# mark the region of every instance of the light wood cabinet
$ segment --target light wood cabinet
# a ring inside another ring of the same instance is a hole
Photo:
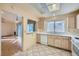
[[[44,20],[40,19],[42,20],[40,20],[37,22],[38,26],[36,27],[38,27],[38,31],[41,32],[43,32],[44,28]]]
[[[71,40],[70,42],[71,38],[69,37],[63,37],[62,40],[61,47],[64,49],[71,50]]]
[[[37,43],[40,43],[41,41],[41,39],[40,34],[37,34],[37,38],[35,39],[37,39]]]
[[[78,30],[79,28],[79,13],[76,17],[76,26]]]
[[[59,36],[55,36],[55,44],[53,44],[57,47],[61,48],[62,44],[62,38]]]
[[[54,36],[50,35],[48,37],[48,45],[54,46],[55,42],[54,38],[56,38]]]
[[[48,45],[54,46],[60,48],[68,50],[71,50],[71,46],[70,37],[60,36],[54,36],[50,35],[52,36],[49,35],[48,38]]]
[[[71,29],[75,29],[76,27],[76,16],[72,15],[68,16],[68,28]]]

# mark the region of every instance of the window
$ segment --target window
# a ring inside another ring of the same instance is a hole
[[[65,32],[65,30],[64,21],[49,21],[47,24],[47,32]]]
[[[27,24],[27,31],[29,32],[33,32],[33,24]]]
[[[47,27],[47,32],[54,32],[54,22],[52,21],[53,22],[48,22]]]
[[[27,29],[28,32],[33,32],[37,29],[35,29],[36,22],[31,20],[28,20]]]
[[[56,21],[55,24],[55,32],[65,32],[64,25],[64,21]]]

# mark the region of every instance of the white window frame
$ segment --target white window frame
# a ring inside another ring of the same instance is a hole
[[[45,21],[44,24],[45,28],[44,26],[46,32],[50,32],[48,33],[53,32],[55,32],[60,33],[58,32],[63,33],[65,32],[65,21],[63,20],[55,20],[57,21],[53,20],[49,20],[51,21]],[[55,26],[55,23],[58,22],[62,22],[60,21],[64,22],[64,30],[62,31],[56,31],[55,28],[56,30]],[[48,26],[48,22],[54,22],[54,27],[54,31],[47,31]]]
[[[63,32],[65,32],[65,21],[61,20],[57,21],[55,21],[55,32],[65,33]],[[57,28],[56,24],[57,26],[58,24],[56,23],[62,23],[62,27],[63,25],[62,30]]]

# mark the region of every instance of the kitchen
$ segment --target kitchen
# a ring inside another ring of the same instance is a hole
[[[22,50],[15,53],[14,56],[38,56],[36,55],[41,56],[51,56],[49,55],[54,56],[79,56],[79,39],[78,41],[79,37],[79,4],[68,4],[64,3],[56,4],[57,3],[53,4],[49,3],[50,4],[43,3],[39,3],[35,4],[32,3],[28,4],[4,4],[0,5],[3,6],[1,10],[5,10],[10,12],[14,14],[22,16],[22,18],[21,22],[22,26],[19,28],[18,29],[18,30],[22,30],[18,33],[22,38],[21,42]],[[54,6],[51,8],[49,7]]]
[[[33,39],[35,37],[36,38],[36,42],[42,44],[53,47],[66,50],[72,53],[71,55],[74,55],[72,56],[76,55],[77,57],[79,50],[78,52],[77,50],[77,54],[76,51],[75,49],[74,51],[75,47],[73,47],[73,43],[74,44],[77,44],[76,48],[77,46],[76,50],[77,49],[78,51],[78,42],[79,44],[78,39],[79,39],[79,35],[78,32],[79,34],[78,27],[78,22],[79,14],[79,10],[75,11],[71,13],[65,15],[55,16],[51,18],[52,17],[48,18],[42,18],[38,21],[37,25],[39,26],[37,26],[38,30],[39,31],[37,31],[35,36],[32,35],[36,33],[30,33],[32,32],[28,33],[29,35],[27,36],[31,37],[30,39],[32,39],[33,36]],[[57,29],[55,27],[56,30],[52,29],[51,26],[53,27],[53,25],[52,25],[55,20],[56,23],[56,25],[58,21],[58,25],[63,22],[64,19],[64,24],[66,24],[61,26],[66,28],[64,29],[60,29],[60,31],[57,26]],[[49,30],[46,26],[47,24],[49,28]],[[48,25],[47,22],[48,24],[48,22],[52,23]],[[77,39],[77,42],[74,43],[74,40],[75,40],[76,42]],[[76,36],[78,38],[76,39],[75,38]],[[55,32],[57,31],[58,28],[58,31],[59,32]],[[73,37],[74,39],[73,41]]]

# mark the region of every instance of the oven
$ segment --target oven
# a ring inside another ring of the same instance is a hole
[[[74,39],[73,37],[71,41],[72,43],[71,42],[72,47],[72,55],[75,56],[79,56],[79,37],[74,37]]]

